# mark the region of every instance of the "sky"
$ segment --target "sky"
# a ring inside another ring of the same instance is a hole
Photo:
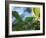
[[[23,20],[27,17],[31,17],[32,15],[33,14],[23,10],[26,10],[27,7],[14,7],[13,5],[12,10],[12,11],[16,11],[20,16],[24,16],[23,19]],[[14,16],[13,18],[13,22],[15,20]],[[31,12],[32,12],[32,11],[31,10]]]

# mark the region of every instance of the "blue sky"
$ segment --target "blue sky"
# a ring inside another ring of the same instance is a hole
[[[13,11],[19,12],[17,13],[21,16],[25,16],[22,18],[25,19],[27,17],[31,17],[32,15],[32,10],[31,13],[27,12],[28,11],[24,12],[25,9],[26,11],[26,7],[14,7],[13,5],[12,10]],[[13,22],[15,19],[16,18],[13,18]]]

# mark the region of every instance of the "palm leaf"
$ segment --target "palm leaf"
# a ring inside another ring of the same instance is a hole
[[[35,17],[39,19],[40,17],[40,8],[33,8],[33,12],[35,16]]]

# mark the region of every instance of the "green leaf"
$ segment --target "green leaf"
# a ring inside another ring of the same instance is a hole
[[[40,16],[40,8],[33,8],[33,11],[36,17],[39,18]]]

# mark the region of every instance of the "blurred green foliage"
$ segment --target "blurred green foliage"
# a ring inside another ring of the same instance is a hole
[[[39,20],[35,20],[36,17],[26,17],[25,21],[23,21],[21,16],[15,11],[12,11],[12,15],[17,19],[12,23],[12,30],[14,31],[18,31],[31,30],[40,30],[40,21]],[[28,7],[26,11],[30,12],[31,9],[29,8]],[[37,15],[36,12],[35,14]],[[35,8],[34,9],[35,11]],[[29,9],[29,10],[28,11],[28,9]],[[38,13],[39,13],[39,12],[38,11]]]

